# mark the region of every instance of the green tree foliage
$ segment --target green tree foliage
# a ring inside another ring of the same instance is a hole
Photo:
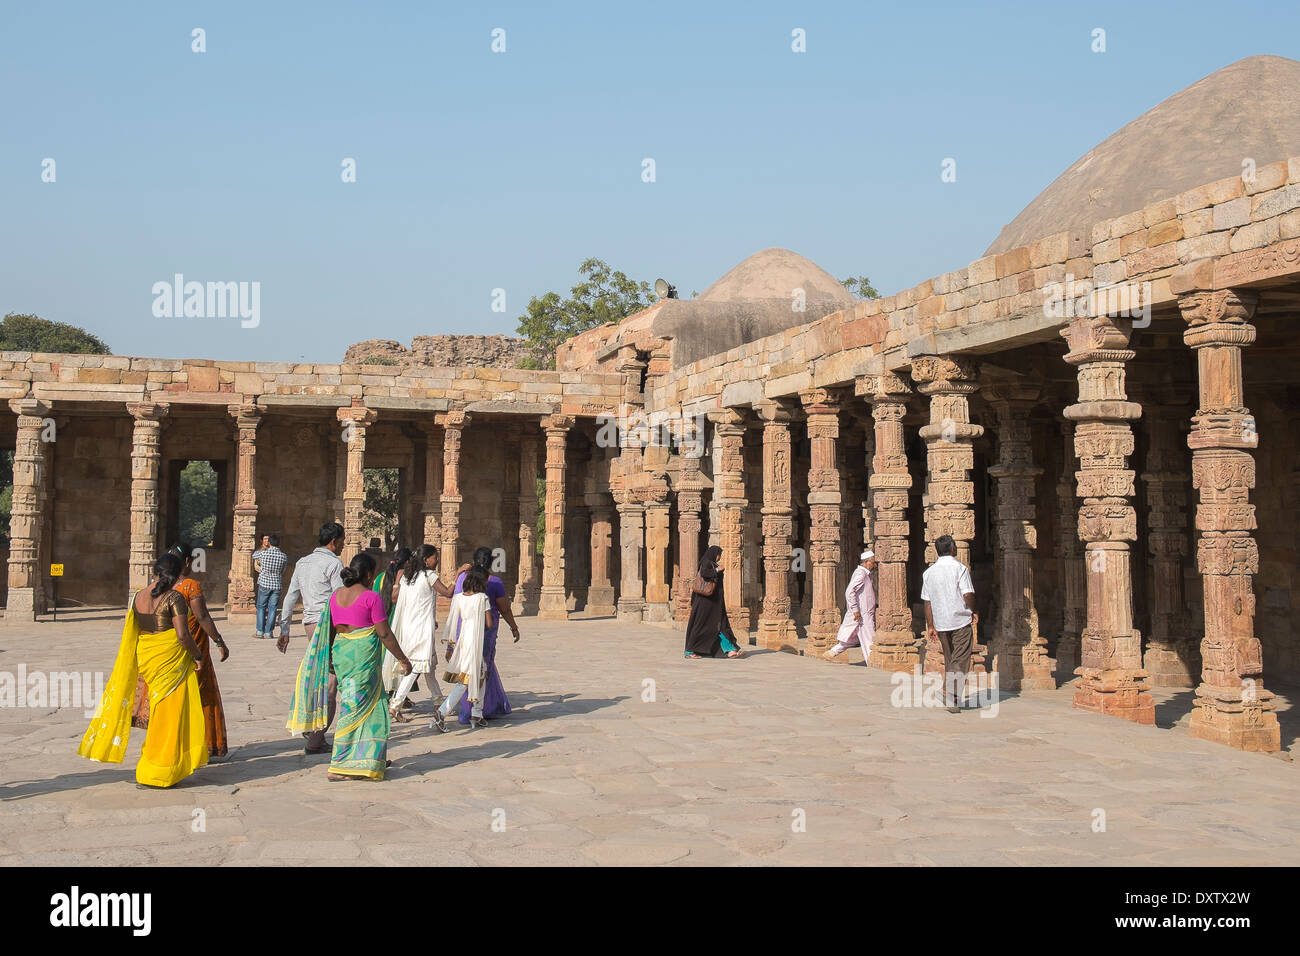
[[[362,516],[362,537],[367,544],[372,537],[380,537],[384,550],[391,550],[397,538],[400,485],[398,468],[368,468],[363,470],[363,483],[365,495]]]
[[[14,452],[8,451],[0,453],[0,543],[7,544],[9,540],[10,521],[12,509],[13,471]]]
[[[609,322],[616,322],[652,304],[655,299],[650,284],[629,279],[624,273],[612,269],[602,260],[590,258],[581,263],[578,270],[584,280],[573,286],[567,299],[561,299],[560,293],[552,292],[530,299],[526,314],[519,319],[518,332],[528,340],[531,355],[520,362],[521,368],[554,369],[556,347],[571,337]]]
[[[208,546],[212,544],[216,527],[218,483],[216,472],[208,460],[190,461],[180,473],[179,492],[179,528],[181,539],[197,546]]]
[[[846,288],[857,297],[863,299],[877,299],[881,297],[879,293],[871,283],[868,277],[864,276],[846,278],[840,281]]]
[[[28,314],[8,313],[0,323],[0,350],[57,353],[111,354],[108,346],[99,338],[84,330],[68,324],[46,320],[37,316]]]

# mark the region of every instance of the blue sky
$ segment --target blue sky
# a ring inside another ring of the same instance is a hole
[[[791,247],[840,277],[865,272],[884,295],[975,259],[1024,205],[1081,154],[1163,98],[1230,62],[1261,52],[1300,58],[1300,6],[1236,16],[1211,3],[967,4],[785,3],[530,4],[354,3],[30,3],[2,0],[0,25],[0,312],[29,312],[89,328],[120,354],[335,363],[354,341],[454,332],[512,334],[530,296],[572,285],[581,259],[597,256],[637,278],[667,277],[687,296],[761,247]],[[256,329],[225,318],[155,318],[151,286],[180,272],[189,280],[261,282],[261,319]],[[957,182],[942,183],[939,168],[947,156],[957,160]],[[357,183],[340,181],[343,158],[357,160]],[[806,30],[807,53],[790,50],[794,28]],[[506,53],[491,52],[492,29],[505,29]],[[206,53],[190,50],[194,27],[206,30]],[[641,182],[644,157],[656,160],[656,182]],[[1106,29],[1106,53],[1090,50],[1096,27]],[[46,157],[56,160],[56,182],[40,181]],[[491,311],[496,288],[505,289],[507,312]]]

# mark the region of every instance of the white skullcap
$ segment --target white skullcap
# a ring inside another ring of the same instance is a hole
[[[874,557],[874,552],[870,550],[865,550],[860,556],[860,561],[864,561]]]

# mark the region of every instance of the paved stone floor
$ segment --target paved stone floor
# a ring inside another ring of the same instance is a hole
[[[1038,698],[1004,695],[994,715],[892,706],[890,675],[857,665],[837,666],[754,649],[745,660],[685,661],[677,631],[598,620],[551,623],[525,618],[521,644],[502,643],[498,660],[516,713],[484,730],[435,735],[424,720],[394,727],[390,778],[383,783],[326,781],[327,757],[307,757],[284,729],[292,679],[306,642],[296,637],[287,656],[227,625],[233,658],[219,670],[233,751],[227,762],[209,765],[173,791],[144,792],[132,782],[141,733],[135,730],[125,765],[91,764],[74,753],[88,718],[79,708],[0,708],[0,863],[104,865],[340,862],[384,864],[988,864],[1259,865],[1300,863],[1300,767],[1276,756],[1253,755],[1194,740],[1184,730],[1190,694],[1161,695],[1156,729],[1072,710],[1069,688]],[[0,630],[0,671],[110,670],[121,628],[119,612],[81,612],[77,621]],[[1283,715],[1284,746],[1294,747],[1298,729],[1289,708]]]

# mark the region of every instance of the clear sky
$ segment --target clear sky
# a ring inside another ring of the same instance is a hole
[[[337,362],[356,340],[452,333],[512,333],[530,296],[573,285],[580,260],[594,255],[640,279],[668,278],[686,297],[764,246],[792,248],[840,277],[865,272],[884,295],[976,259],[1021,208],[1086,150],[1172,93],[1239,58],[1266,52],[1300,59],[1300,5],[1276,1],[1237,10],[1209,2],[974,5],[921,3],[629,3],[237,2],[23,3],[0,0],[0,312],[31,312],[91,329],[120,354],[248,360]],[[177,273],[189,280],[260,282],[260,325],[244,329],[236,318],[155,318],[153,286]],[[941,182],[941,163],[956,159],[957,182]],[[341,182],[343,159],[355,159],[357,182]],[[191,51],[195,27],[206,30],[206,53]],[[491,52],[493,29],[505,30],[506,52]],[[791,51],[795,28],[806,31],[806,53]],[[1091,52],[1097,27],[1106,30],[1106,53]],[[44,159],[55,160],[55,183],[41,182]],[[641,181],[646,157],[655,160],[656,182]],[[497,288],[505,289],[507,312],[491,310]]]

